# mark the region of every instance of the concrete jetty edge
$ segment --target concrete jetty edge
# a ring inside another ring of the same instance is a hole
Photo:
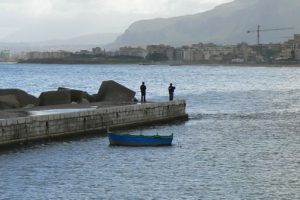
[[[118,106],[81,111],[69,113],[24,117],[0,120],[0,148],[15,146],[19,144],[46,139],[58,139],[73,136],[82,136],[90,134],[95,134],[104,135],[107,128],[114,129],[126,129],[144,125],[150,125],[160,123],[169,123],[175,121],[188,119],[188,115],[186,112],[186,104],[185,100],[176,100],[178,101],[173,101],[154,103],[136,104],[132,105]]]

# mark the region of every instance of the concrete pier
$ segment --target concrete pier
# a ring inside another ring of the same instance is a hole
[[[74,135],[84,135],[92,132],[100,134],[104,132],[107,128],[124,128],[155,123],[168,122],[178,119],[187,119],[188,117],[185,110],[186,104],[184,100],[167,102],[139,104],[122,106],[116,106],[91,110],[68,113],[25,117],[0,120],[0,147],[22,143],[42,139],[59,138]]]

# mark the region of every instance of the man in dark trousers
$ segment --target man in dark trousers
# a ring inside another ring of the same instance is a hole
[[[141,102],[146,102],[146,86],[144,82],[143,81],[141,87],[140,85],[141,97]]]
[[[174,97],[174,90],[176,89],[172,84],[171,82],[169,88],[168,86],[169,94],[169,100],[172,101]]]

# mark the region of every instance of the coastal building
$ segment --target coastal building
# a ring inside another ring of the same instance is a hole
[[[186,48],[184,49],[183,50],[183,60],[186,62],[199,62],[204,60],[204,55],[203,51],[199,50],[201,49],[193,48]]]
[[[277,61],[286,60],[292,59],[292,50],[290,49],[283,49],[280,53],[276,58],[275,60]]]
[[[173,61],[175,58],[175,54],[174,56],[175,52],[175,48],[173,47],[168,46],[166,49],[166,55],[169,61]]]
[[[10,57],[10,51],[8,50],[4,50],[0,51],[0,62],[5,62],[9,61]]]
[[[94,47],[96,48],[92,48],[92,53],[95,55],[104,55],[105,54],[105,50],[103,50],[99,47]]]
[[[188,62],[193,62],[193,49],[191,48],[185,48],[187,49],[183,49],[183,61]]]
[[[29,60],[42,59],[55,59],[64,58],[70,55],[71,53],[72,52],[62,51],[45,52],[33,51],[31,52],[27,52],[25,55],[25,59]]]
[[[234,46],[225,46],[217,45],[210,43],[206,44],[200,43],[198,44],[194,44],[190,46],[183,46],[180,48],[176,48],[174,52],[175,58],[175,60],[182,60],[183,62],[190,63],[195,63],[208,62],[215,61],[220,62],[228,60],[231,61],[233,52],[234,50]]]
[[[232,60],[234,62],[242,63],[245,62],[254,62],[258,59],[256,59],[257,53],[253,48],[246,43],[240,43],[233,47]]]
[[[299,61],[300,59],[300,49],[295,49],[294,53],[295,59],[295,60]]]
[[[117,54],[117,52],[113,51],[105,51],[105,54],[103,55],[110,57],[118,55]]]
[[[279,59],[293,59],[297,61],[299,61],[300,59],[300,34],[294,34],[294,38],[287,41],[282,45],[282,53],[281,51]]]
[[[294,34],[294,39],[295,43],[300,44],[300,34]]]
[[[174,59],[175,61],[179,61],[179,62],[183,61],[184,57],[184,50],[181,48],[176,48],[174,51]]]
[[[76,53],[76,54],[83,55],[91,55],[94,53],[92,51],[86,50],[81,50],[77,52]]]
[[[233,53],[233,46],[228,46],[218,45],[210,43],[206,44],[201,43],[197,44],[191,45],[194,50],[194,59],[195,61],[199,60],[210,61],[217,61],[219,62],[223,60],[225,58],[223,57]]]
[[[300,60],[300,34],[295,34],[294,37],[293,48],[292,48],[294,52],[294,59],[298,61]]]
[[[168,45],[165,45],[162,44],[158,45],[148,45],[147,48],[147,54],[149,55],[154,54],[158,54],[162,55],[162,56],[167,58],[168,61],[172,61],[175,60],[175,48]]]
[[[116,53],[116,55],[125,56],[131,56],[145,58],[147,54],[147,51],[144,49],[140,47],[121,47]]]

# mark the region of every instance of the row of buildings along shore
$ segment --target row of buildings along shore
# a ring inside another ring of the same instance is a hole
[[[292,62],[300,62],[300,34],[295,34],[293,39],[291,39],[283,43],[275,43],[256,45],[249,45],[246,43],[242,43],[234,45],[218,45],[211,43],[202,43],[179,47],[174,47],[162,44],[158,45],[149,45],[145,48],[139,47],[129,47],[131,46],[122,47],[115,51],[107,51],[99,47],[96,47],[91,50],[83,50],[75,52],[65,51],[50,51],[46,52],[34,51],[25,53],[12,58],[7,50],[0,51],[0,61],[33,61],[38,60],[39,62],[43,60],[60,60],[77,58],[86,60],[91,59],[101,58],[101,61],[111,58],[119,59],[121,61],[125,58],[137,58],[131,61],[158,63],[182,64],[205,63],[261,63]]]

